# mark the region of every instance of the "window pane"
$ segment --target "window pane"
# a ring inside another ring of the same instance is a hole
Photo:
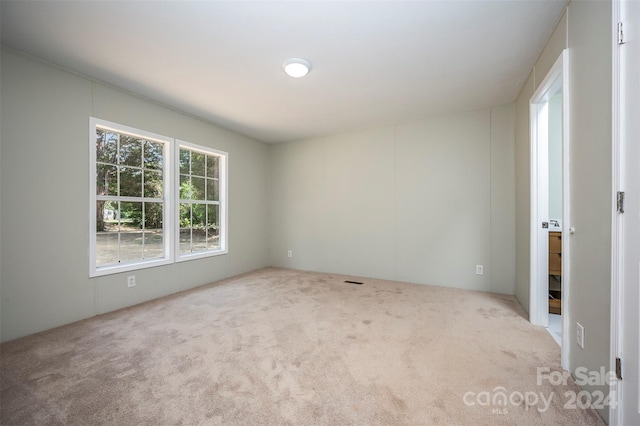
[[[117,135],[109,132],[103,129],[96,129],[96,159],[98,162],[116,164],[117,144]]]
[[[189,228],[181,228],[180,231],[180,252],[181,254],[190,253],[191,251],[191,229]]]
[[[135,231],[131,230],[125,230],[120,233],[120,262],[123,263],[132,262],[142,260],[142,242],[143,232],[140,230]]]
[[[206,231],[203,229],[198,229],[194,228],[192,231],[192,252],[203,251],[206,249]]]
[[[96,167],[96,195],[110,195],[117,196],[117,167],[113,165],[97,164]]]
[[[142,240],[143,235],[141,230],[143,217],[142,212],[142,202],[121,202],[120,238],[120,262],[128,262],[142,259]]]
[[[180,193],[179,198],[182,199],[187,200],[192,199],[192,195],[193,191],[190,180],[190,177],[185,175],[180,175]]]
[[[120,146],[119,157],[121,165],[125,165],[138,167],[142,167],[142,141],[136,138],[129,136],[120,134]]]
[[[202,251],[206,250],[206,234],[204,229],[195,229],[195,227],[192,231],[192,252]]]
[[[96,237],[96,266],[101,266],[117,264],[118,262],[118,232],[97,232]]]
[[[197,152],[191,152],[191,174],[197,176],[205,176],[205,155]]]
[[[191,204],[183,203],[181,203],[179,208],[180,212],[180,228],[190,228],[191,226]]]
[[[163,168],[163,144],[149,141],[144,141],[144,167],[149,169],[153,169],[160,170]]]
[[[163,198],[163,185],[162,172],[153,170],[144,170],[144,197],[151,198]]]
[[[197,200],[205,200],[205,178],[197,177],[192,177],[191,181],[193,189],[192,195],[192,199]]]
[[[124,167],[120,167],[120,196],[142,197],[142,173],[141,169],[135,169]]]
[[[183,174],[189,174],[190,172],[190,151],[185,149],[180,149],[179,162],[180,160],[180,173]]]
[[[207,177],[214,178],[218,178],[219,176],[219,158],[216,156],[207,155]]]
[[[219,181],[216,179],[207,179],[207,200],[212,201],[219,201]]]
[[[203,204],[192,204],[192,227],[195,229],[204,229],[206,224],[206,206]]]
[[[209,229],[216,229],[216,234],[219,227],[219,210],[220,206],[218,205],[208,205],[207,226],[208,224]]]
[[[180,253],[189,253],[191,250],[191,204],[181,203],[179,208],[180,212]]]
[[[192,251],[200,251],[206,249],[206,205],[202,204],[192,204]]]
[[[158,230],[144,230],[144,259],[160,258],[164,258],[164,250],[163,235],[162,228]]]
[[[145,203],[144,206],[145,215],[144,246],[144,259],[164,257],[163,225],[162,203]]]
[[[109,265],[118,263],[118,215],[117,203],[98,201],[96,211],[97,216],[96,231],[96,265],[99,266]]]
[[[163,225],[163,203],[144,203],[144,229],[162,229]]]
[[[120,205],[120,224],[121,230],[136,230],[142,228],[142,223],[143,219],[142,214],[142,202],[121,202]]]
[[[219,232],[219,205],[207,205],[207,245],[209,249],[220,249]]]
[[[119,222],[120,216],[119,209],[117,201],[97,201],[97,220],[98,218],[97,227],[97,231],[110,230],[119,230]]]

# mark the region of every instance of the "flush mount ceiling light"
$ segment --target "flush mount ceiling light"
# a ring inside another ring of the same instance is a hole
[[[310,62],[304,59],[300,58],[291,58],[286,60],[283,64],[283,68],[286,74],[292,77],[297,78],[302,77],[308,74],[311,68]]]

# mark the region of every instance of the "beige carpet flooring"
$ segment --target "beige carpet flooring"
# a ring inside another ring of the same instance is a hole
[[[566,391],[579,391],[573,382],[561,386],[536,385],[536,367],[548,367],[559,372],[560,349],[545,329],[530,325],[514,297],[363,278],[364,285],[344,284],[345,276],[269,268],[116,312],[110,313],[0,345],[0,422],[6,425],[187,425],[229,424],[246,425],[389,425],[458,424],[462,425],[541,424],[574,425],[604,424],[594,410],[564,409]],[[529,392],[553,397],[547,410],[518,396]],[[493,397],[502,392],[512,399],[505,405],[486,405],[481,395]]]

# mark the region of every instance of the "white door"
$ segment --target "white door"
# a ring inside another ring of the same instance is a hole
[[[620,294],[619,334],[621,339],[617,350],[622,361],[622,379],[619,383],[620,401],[621,405],[618,418],[621,425],[640,425],[640,396],[639,389],[640,367],[639,363],[640,341],[639,337],[640,323],[639,309],[640,299],[640,115],[640,2],[636,0],[619,1],[620,20],[622,27],[624,44],[617,46],[619,58],[619,123],[613,123],[620,130],[620,189],[625,192],[624,213],[616,213],[620,226],[618,236],[621,240],[622,251],[621,256],[622,264]]]

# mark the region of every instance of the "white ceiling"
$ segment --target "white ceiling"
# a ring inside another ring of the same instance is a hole
[[[44,1],[1,1],[1,30],[2,44],[185,111],[264,142],[289,141],[414,120],[436,115],[510,103],[518,93],[566,6],[566,0],[436,1],[153,1]],[[284,59],[303,56],[313,64],[309,76],[299,79],[290,78],[281,70]]]

